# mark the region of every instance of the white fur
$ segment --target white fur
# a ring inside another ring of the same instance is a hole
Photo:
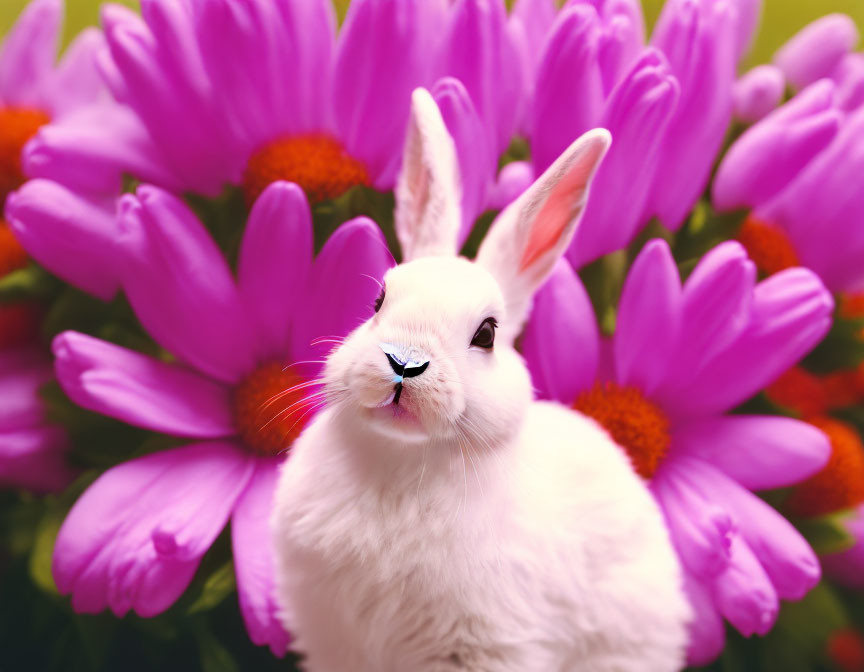
[[[310,672],[596,672],[670,672],[682,667],[689,609],[682,592],[679,566],[656,504],[622,452],[594,422],[555,404],[533,402],[529,376],[511,341],[524,317],[525,302],[570,240],[575,222],[538,222],[536,216],[577,218],[591,177],[608,145],[608,133],[595,131],[573,145],[496,227],[495,238],[474,263],[451,256],[424,256],[391,270],[385,278],[386,294],[380,312],[350,335],[330,357],[324,373],[329,407],[314,420],[293,447],[278,483],[273,521],[279,597],[285,622]],[[405,380],[399,406],[392,405],[393,375],[380,344],[396,344],[431,361],[425,373]],[[431,255],[445,250],[456,227],[425,216],[421,207],[402,230],[423,224],[425,248]],[[486,317],[496,317],[502,328],[491,351],[470,345],[474,333]],[[561,232],[523,267],[514,268],[503,258],[524,259],[539,226]],[[440,136],[440,123],[415,99],[414,115],[423,117],[417,141],[422,144]],[[571,208],[543,208],[544,201],[561,196],[560,182],[570,180]],[[413,178],[428,187],[449,169],[446,163]]]

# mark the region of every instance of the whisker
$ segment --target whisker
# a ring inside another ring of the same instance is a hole
[[[317,385],[323,384],[322,379],[317,379],[304,382],[285,389],[274,395],[264,402],[261,405],[258,410],[259,413],[280,399],[289,394],[296,391]]]

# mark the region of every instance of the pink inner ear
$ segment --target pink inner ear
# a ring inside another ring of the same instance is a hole
[[[524,270],[557,245],[569,224],[578,214],[577,206],[581,205],[585,190],[596,162],[596,156],[591,160],[586,160],[587,157],[579,156],[564,176],[553,189],[532,222],[530,237],[524,251],[520,266],[520,271]]]

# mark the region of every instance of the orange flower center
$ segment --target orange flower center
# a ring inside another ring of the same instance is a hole
[[[818,516],[850,508],[864,502],[864,447],[855,428],[841,421],[831,418],[821,417],[807,420],[825,433],[831,442],[831,454],[828,462],[822,470],[797,486],[786,501],[786,505],[792,514],[800,516]]]
[[[0,350],[21,346],[33,342],[38,332],[42,316],[42,312],[38,305],[30,303],[19,303],[15,304],[0,304]]]
[[[590,389],[579,396],[572,407],[597,421],[627,453],[637,473],[647,479],[651,478],[668,451],[670,440],[668,419],[657,406],[645,398],[639,390],[633,387],[623,387],[611,382],[602,383],[598,382]]]
[[[22,108],[0,108],[0,206],[5,205],[5,200],[9,193],[21,186],[25,180],[21,165],[21,153],[26,143],[35,135],[39,128],[51,120],[45,113],[38,110]]]
[[[785,233],[777,227],[761,221],[750,215],[745,221],[739,230],[737,238],[747,251],[748,255],[762,274],[767,276],[792,267],[799,266],[798,255]]]
[[[247,447],[258,455],[274,456],[286,451],[301,432],[317,406],[316,398],[310,396],[311,385],[280,363],[276,362],[261,366],[234,389],[234,414],[237,431]]]
[[[796,413],[800,417],[805,417],[824,414],[828,411],[847,407],[857,404],[862,398],[863,389],[860,373],[856,370],[840,370],[821,376],[810,372],[799,365],[787,371],[765,389],[765,394],[774,403]]]
[[[272,142],[253,153],[248,162],[243,178],[243,188],[247,203],[250,207],[269,184],[279,180],[293,182],[302,187],[312,205],[337,197],[356,185],[369,185],[369,176],[363,164],[346,153],[340,143],[326,135],[314,134],[285,138]]]
[[[845,293],[840,295],[839,299],[839,316],[844,319],[857,320],[864,318],[864,291],[857,293]]]

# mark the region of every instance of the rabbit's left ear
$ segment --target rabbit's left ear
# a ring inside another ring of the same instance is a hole
[[[533,185],[499,215],[479,250],[476,261],[492,273],[499,282],[507,303],[507,335],[514,338],[527,316],[533,295],[549,274],[570,243],[587,200],[590,184],[611,143],[611,135],[606,129],[598,128],[588,132],[573,142]]]
[[[461,192],[455,146],[435,101],[426,89],[418,88],[412,93],[412,106],[401,171],[396,188],[395,228],[403,253],[403,262],[425,256],[452,256],[457,254],[457,239],[461,216],[460,206]]]

